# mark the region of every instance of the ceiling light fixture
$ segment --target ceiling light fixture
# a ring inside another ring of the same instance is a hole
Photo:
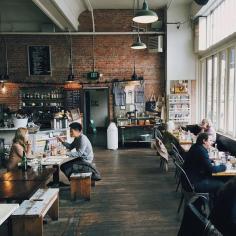
[[[134,49],[146,49],[147,48],[146,44],[142,42],[139,33],[136,40],[131,46],[131,48]]]
[[[133,19],[134,22],[146,24],[148,23],[152,23],[158,20],[158,16],[157,15],[154,11],[150,10],[149,9],[148,5],[146,1],[147,0],[144,0],[142,9],[137,11],[137,13],[136,13],[134,18]]]
[[[70,62],[69,69],[69,74],[67,78],[67,81],[65,82],[70,83],[74,82],[74,78],[75,78],[73,71],[73,62],[72,58],[73,60],[72,55],[72,37],[70,33],[70,49],[69,62],[70,60],[69,64]]]

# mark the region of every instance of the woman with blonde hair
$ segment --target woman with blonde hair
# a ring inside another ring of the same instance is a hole
[[[31,152],[31,144],[29,141],[28,136],[28,132],[27,128],[18,128],[16,131],[12,146],[10,152],[9,159],[7,165],[7,169],[10,170],[17,168],[19,162],[20,163],[22,160],[23,152],[25,152],[26,156],[29,156]]]

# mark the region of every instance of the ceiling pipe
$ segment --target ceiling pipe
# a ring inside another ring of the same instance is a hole
[[[71,33],[67,32],[0,32],[0,35],[49,35],[47,36],[54,35],[139,35],[137,34],[144,35],[165,35],[165,32],[147,31],[149,32],[136,32],[130,31],[128,32],[69,32]]]

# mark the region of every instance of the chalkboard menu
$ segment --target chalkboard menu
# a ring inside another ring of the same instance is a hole
[[[48,46],[28,46],[28,57],[29,71],[29,75],[51,75],[51,64],[50,51],[50,47]]]
[[[80,90],[66,90],[65,93],[65,108],[69,110],[71,109],[80,108],[81,108],[81,97]]]

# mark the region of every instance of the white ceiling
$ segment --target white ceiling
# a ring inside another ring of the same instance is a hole
[[[143,3],[143,0],[94,0],[90,0],[91,4],[94,9],[133,9],[134,3],[134,1],[135,1],[136,10],[139,2],[139,8],[141,8]],[[189,4],[193,2],[193,0],[147,0],[148,5],[150,9],[156,9],[161,8],[170,4],[170,2],[172,7],[172,5],[181,4]],[[89,0],[84,0],[85,2]]]

